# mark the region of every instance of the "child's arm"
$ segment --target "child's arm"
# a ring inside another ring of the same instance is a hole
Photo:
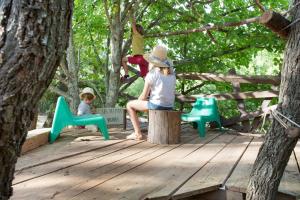
[[[146,100],[149,95],[150,91],[150,85],[147,80],[146,82],[145,80],[145,84],[142,92],[138,99],[139,100]]]
[[[134,33],[138,33],[136,26],[136,20],[134,14],[132,10],[130,10],[130,15],[132,27],[132,29]]]

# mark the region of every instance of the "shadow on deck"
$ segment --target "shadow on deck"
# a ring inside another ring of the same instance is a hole
[[[233,200],[243,199],[250,172],[263,139],[250,136],[241,136],[234,134],[211,132],[204,138],[199,138],[195,130],[188,125],[183,125],[181,143],[174,145],[161,145],[151,144],[146,141],[125,140],[126,135],[132,131],[120,133],[120,129],[110,129],[112,139],[106,142],[98,133],[91,133],[84,129],[79,130],[74,129],[64,133],[53,145],[45,145],[22,156],[17,163],[14,184],[14,194],[12,199],[85,199],[97,199],[106,200],[127,199],[131,200],[140,199],[182,199]],[[300,144],[298,144],[290,160],[280,184],[278,199],[297,199],[300,194],[300,178],[297,160],[300,161]]]

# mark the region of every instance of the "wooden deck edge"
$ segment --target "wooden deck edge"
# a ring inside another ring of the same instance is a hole
[[[41,129],[36,129],[28,132],[27,138],[22,147],[21,154],[24,154],[29,151],[37,148],[48,143],[48,139],[50,132],[51,129],[49,128],[45,128]]]
[[[175,195],[172,196],[172,200],[179,200],[181,199],[190,197],[211,192],[219,190],[220,186],[221,188],[221,183],[220,185],[216,185],[204,188],[198,190],[190,191],[188,192]]]
[[[286,199],[293,200],[298,200],[300,197],[299,195],[292,194],[290,193],[286,193],[282,191],[279,190],[277,195],[278,197],[278,199],[276,200],[288,200]],[[243,195],[246,195],[246,190],[248,189],[244,188],[240,188],[233,186],[226,186],[226,189],[224,190],[236,193],[239,193]]]

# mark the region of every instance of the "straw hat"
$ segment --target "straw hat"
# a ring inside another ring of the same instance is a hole
[[[97,98],[96,97],[92,88],[88,87],[87,87],[83,89],[79,96],[80,96],[81,99],[84,99],[82,97],[83,95],[88,93],[93,95],[93,99]]]
[[[172,62],[167,56],[167,49],[166,47],[161,45],[156,45],[158,46],[155,46],[150,54],[146,54],[143,56],[145,60],[151,64],[152,64],[157,67],[164,67],[168,68],[172,67]]]

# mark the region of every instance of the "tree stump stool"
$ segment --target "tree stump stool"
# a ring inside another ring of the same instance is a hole
[[[160,110],[149,110],[149,115],[148,138],[148,142],[156,144],[176,144],[180,142],[181,119],[180,117],[181,113],[181,112],[176,111]]]

